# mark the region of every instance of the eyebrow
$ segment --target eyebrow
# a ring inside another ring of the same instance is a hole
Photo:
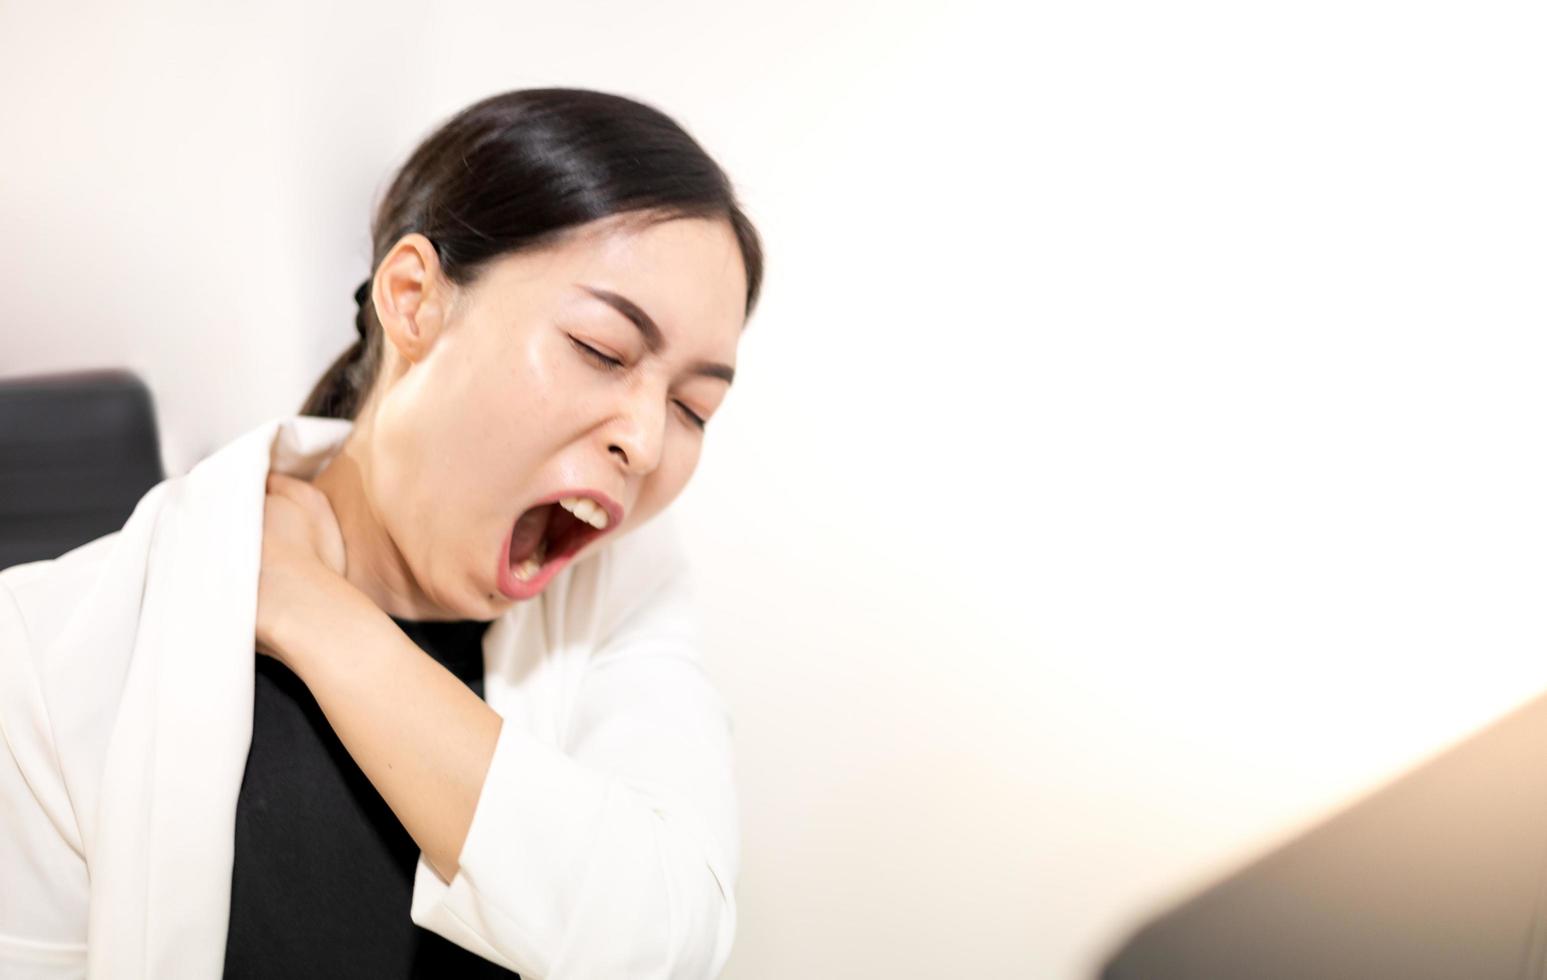
[[[668,345],[660,328],[638,305],[626,297],[608,290],[577,283],[581,289],[610,305],[636,326],[642,335],[647,349],[655,355],[665,351]],[[718,362],[698,361],[688,366],[691,373],[719,379],[732,385],[735,372],[731,366]]]

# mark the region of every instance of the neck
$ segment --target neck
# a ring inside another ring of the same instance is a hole
[[[340,527],[346,550],[346,579],[371,599],[376,606],[392,617],[409,620],[438,620],[451,618],[424,594],[373,507],[365,488],[368,471],[367,456],[363,450],[370,437],[369,429],[357,425],[341,448],[311,482],[328,498]]]

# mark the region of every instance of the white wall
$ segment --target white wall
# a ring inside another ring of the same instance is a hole
[[[769,248],[768,288],[696,479],[678,503],[702,568],[712,671],[735,709],[744,820],[742,921],[727,977],[1079,977],[1146,912],[1547,687],[1544,334],[1547,195],[1542,17],[1521,3],[1045,4],[1010,21],[996,3],[730,5],[671,0],[654,4],[272,4],[241,11],[204,4],[0,4],[0,284],[0,375],[120,363],[139,368],[157,396],[174,473],[264,417],[292,410],[351,333],[352,289],[368,270],[367,207],[402,155],[443,116],[492,91],[538,84],[575,84],[646,97],[685,123],[734,175]]]

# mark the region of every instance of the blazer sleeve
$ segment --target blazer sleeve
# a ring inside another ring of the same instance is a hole
[[[0,577],[0,976],[29,980],[55,980],[85,976],[88,885],[78,830],[59,764],[31,641],[18,604],[4,577]]]
[[[532,980],[612,977],[682,979],[716,977],[729,955],[735,929],[739,839],[729,712],[700,665],[691,572],[684,560],[644,567],[645,552],[635,552],[631,568],[615,567],[604,599],[618,618],[600,638],[579,686],[565,747],[556,748],[509,721],[503,725],[455,874],[448,885],[422,859],[416,874],[413,920]]]

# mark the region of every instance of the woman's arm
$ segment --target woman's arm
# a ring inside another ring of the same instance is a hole
[[[79,835],[57,752],[32,643],[4,575],[0,577],[0,977],[65,978],[85,976],[89,883]]]
[[[500,716],[466,685],[424,652],[365,594],[344,577],[347,556],[337,520],[325,496],[312,484],[271,472],[266,485],[255,639],[257,650],[281,661],[307,685],[340,740],[439,874],[449,881],[456,873],[458,859],[502,725]]]
[[[315,578],[306,603],[292,610],[276,630],[274,655],[301,678],[317,701],[340,740],[443,879],[452,880],[501,728],[502,718],[461,680],[424,652],[362,592],[345,579],[322,568]]]
[[[620,572],[619,546],[649,561],[645,576],[593,575],[567,597],[586,609],[598,594],[606,611],[634,608],[621,622],[609,613],[599,644],[587,651],[584,681],[565,711],[564,739],[555,745],[512,721],[503,726],[454,880],[444,884],[425,861],[417,870],[411,915],[416,923],[535,980],[622,976],[642,980],[700,980],[717,975],[730,953],[736,927],[737,824],[729,714],[699,662],[692,593],[688,579],[653,547],[637,548],[648,526],[597,558],[610,574]]]
[[[462,683],[421,651],[371,601],[307,544],[306,495],[299,507],[271,499],[275,514],[266,517],[258,619],[258,648],[284,660],[308,684],[346,747],[425,853],[415,874],[412,921],[522,975],[550,979],[609,976],[682,980],[715,976],[729,954],[735,930],[738,836],[728,713],[699,663],[692,594],[686,567],[665,525],[637,530],[602,556],[609,574],[587,577],[587,597],[573,606],[598,629],[561,746],[502,719]]]

